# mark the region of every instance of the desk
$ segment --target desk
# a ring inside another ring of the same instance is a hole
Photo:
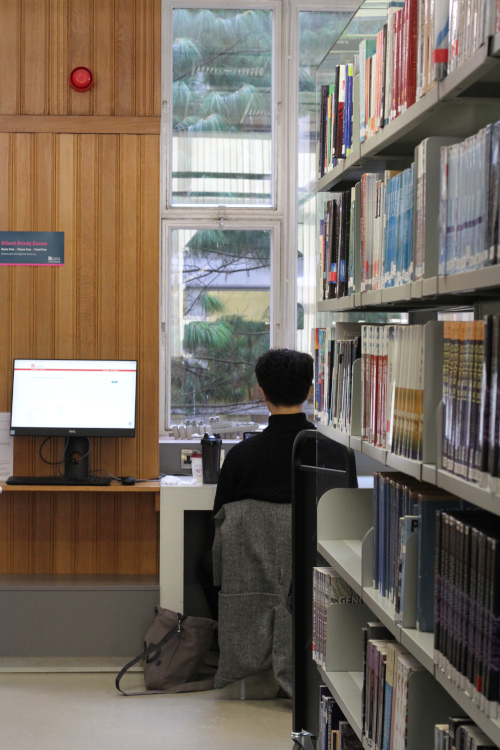
[[[159,481],[155,480],[147,480],[149,481],[139,482],[134,485],[124,485],[119,482],[113,482],[109,485],[34,485],[10,485],[3,481],[0,484],[0,491],[5,492],[13,492],[36,493],[40,492],[93,493],[154,493],[156,510],[159,510],[158,496],[160,487]]]
[[[160,490],[160,531],[159,566],[160,606],[183,613],[184,609],[184,515],[185,511],[212,510],[217,485],[190,484],[184,484],[162,486]]]

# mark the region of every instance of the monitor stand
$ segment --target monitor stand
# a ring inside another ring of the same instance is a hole
[[[74,479],[82,480],[82,485],[88,477],[89,461],[89,457],[91,445],[90,438],[82,436],[69,437],[64,454],[64,467],[65,465],[64,475],[67,479],[76,480]]]

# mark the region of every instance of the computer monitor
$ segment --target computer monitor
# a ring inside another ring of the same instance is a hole
[[[13,367],[12,405],[11,412],[11,436],[59,436],[67,438],[64,461],[66,477],[85,478],[88,473],[88,456],[91,437],[135,437],[136,418],[137,360],[125,360],[15,359]]]

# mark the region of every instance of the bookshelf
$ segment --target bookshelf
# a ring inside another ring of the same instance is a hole
[[[444,722],[443,716],[465,712],[496,746],[500,747],[500,720],[491,718],[434,663],[434,634],[400,626],[395,620],[395,605],[373,587],[373,525],[372,493],[366,490],[340,489],[327,491],[319,501],[317,511],[317,549],[322,558],[338,572],[361,599],[370,619],[380,621],[394,637],[425,669],[412,675],[408,692],[408,747],[434,747],[429,727],[425,742],[422,727],[428,719],[431,724]],[[415,147],[429,136],[469,138],[490,123],[500,119],[500,36],[498,32],[406,110],[361,144],[353,132],[352,151],[335,166],[317,179],[317,191],[327,199],[353,187],[365,173],[407,168],[413,160]],[[357,276],[352,294],[338,298],[318,300],[317,313],[340,314],[336,321],[352,320],[346,313],[403,312],[411,312],[473,306],[483,302],[500,304],[500,264],[445,276],[438,276],[435,257],[425,258],[426,276],[403,285],[364,291]],[[316,425],[322,436],[373,458],[383,466],[434,486],[500,517],[500,493],[471,482],[442,468],[441,444],[443,440],[442,405],[434,392],[432,401],[427,404],[422,461],[410,459],[362,439],[359,429],[341,430],[320,422]],[[359,658],[362,652],[352,620],[356,615],[345,611],[361,605],[334,605],[328,609],[327,667],[318,667],[321,680],[326,684],[366,749],[370,747],[362,732],[361,711],[363,676],[359,671]],[[324,83],[335,66],[347,62],[342,46],[334,46],[318,69],[318,84]],[[425,376],[427,386],[432,383],[438,393],[442,392],[442,353],[433,349],[426,362],[434,361]],[[370,34],[374,37],[383,25],[383,13],[376,10]],[[334,654],[342,651],[342,669],[328,655],[330,648]],[[353,120],[359,124],[359,116],[354,105]],[[357,383],[352,389],[360,398],[361,392]],[[349,25],[340,39],[349,38]],[[360,6],[369,14],[369,4]]]

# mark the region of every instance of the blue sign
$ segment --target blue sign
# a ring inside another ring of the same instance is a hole
[[[22,232],[9,231],[0,233],[0,265],[17,266],[64,266],[64,232]]]

